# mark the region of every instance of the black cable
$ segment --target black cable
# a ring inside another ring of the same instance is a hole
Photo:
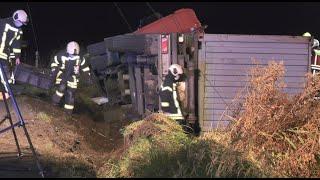
[[[153,14],[157,15],[157,13],[153,8],[149,2],[146,2],[146,4],[153,13]],[[160,17],[157,17],[158,19],[162,18],[162,15],[160,14],[159,13]]]
[[[114,2],[113,3],[116,7],[120,15],[127,25],[131,33],[133,30],[129,23],[125,17],[119,6]]]
[[[32,19],[31,10],[28,2],[27,1],[28,12],[29,10],[30,21],[32,28],[34,40],[36,46],[37,52],[38,54],[39,52],[39,48],[38,43],[37,39],[38,40],[35,30]],[[39,60],[40,62],[40,56],[38,56]]]

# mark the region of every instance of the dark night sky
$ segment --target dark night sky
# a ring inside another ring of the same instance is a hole
[[[206,33],[237,34],[262,34],[285,35],[300,35],[307,30],[317,38],[320,30],[320,24],[318,21],[320,7],[320,3],[279,3],[237,2],[171,2],[150,2],[151,6],[158,12],[164,16],[169,14],[180,8],[191,8],[194,10],[202,24],[207,24]],[[109,2],[29,2],[33,22],[37,36],[42,65],[47,65],[49,56],[52,51],[60,48],[64,48],[68,41],[75,40],[79,42],[82,47],[86,47],[88,44],[102,41],[106,37],[112,36],[129,32],[129,29],[119,14],[113,3]],[[134,30],[138,27],[140,19],[153,13],[144,2],[117,2]],[[27,2],[2,3],[0,5],[0,17],[8,17],[17,9],[24,9],[27,11]],[[25,34],[24,38],[30,44],[27,51],[29,54],[35,50],[35,45],[33,37],[31,23],[24,30]],[[32,59],[27,62],[33,62]]]

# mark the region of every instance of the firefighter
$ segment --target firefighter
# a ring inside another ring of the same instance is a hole
[[[75,92],[78,86],[79,79],[80,75],[80,71],[90,74],[90,70],[86,62],[86,58],[79,56],[80,49],[79,44],[74,41],[67,43],[66,51],[62,51],[56,54],[52,63],[51,64],[51,69],[53,74],[56,74],[55,85],[56,83],[57,88],[54,95],[53,94],[52,100],[55,105],[58,105],[62,97],[65,96],[65,101],[64,107],[68,114],[72,114],[74,107],[74,102]]]
[[[163,84],[161,85],[160,94],[161,104],[161,108],[162,112],[172,119],[175,120],[181,124],[185,124],[185,119],[182,114],[180,104],[178,100],[177,89],[177,81],[178,83],[183,73],[182,67],[180,65],[176,64],[172,64],[169,68],[168,74],[166,75]]]
[[[312,51],[311,66],[311,70],[313,75],[314,75],[320,71],[320,61],[319,57],[320,53],[319,42],[318,40],[313,38],[309,32],[307,32],[303,34],[303,37],[307,37],[312,38],[313,42],[312,43]]]
[[[313,40],[312,53],[311,68],[313,75],[314,75],[320,71],[320,54],[319,41],[315,39]]]
[[[317,75],[319,76],[320,68],[320,54],[319,41],[315,39],[313,41],[312,52],[311,67],[312,73],[314,76]],[[316,96],[314,98],[315,100],[319,100],[320,98],[320,90],[318,90],[318,92]]]
[[[319,57],[320,53],[319,42],[318,40],[313,38],[309,32],[306,32],[301,36],[306,37],[312,38],[313,42],[312,40],[312,51],[311,66],[311,70],[313,75],[314,75],[320,71],[320,61]]]
[[[9,68],[9,72],[8,83],[14,84],[15,82],[13,71],[14,67],[20,63],[21,45],[21,41],[23,33],[22,29],[21,29],[23,25],[27,25],[28,21],[29,21],[27,13],[23,10],[18,10],[14,12],[12,17],[7,18],[3,19],[0,19],[0,38],[1,42],[0,47],[0,60],[3,65],[7,64]],[[4,87],[5,83],[2,77],[1,76],[0,91],[8,91]],[[10,98],[7,92],[5,94],[6,98]]]
[[[320,75],[318,74],[320,71],[320,51],[319,42],[318,40],[313,38],[312,45],[312,51],[311,66],[311,70],[313,75]],[[317,94],[314,98],[315,100],[319,100],[320,98],[320,92],[319,90]],[[303,34],[304,37],[308,37],[312,38],[311,34],[308,32],[307,32]]]

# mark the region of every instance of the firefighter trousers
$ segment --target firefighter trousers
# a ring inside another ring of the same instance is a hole
[[[2,64],[5,71],[5,72],[2,73],[6,73],[8,79],[8,83],[10,84],[14,84],[15,82],[14,74],[15,62],[14,64],[12,60],[9,60],[9,63],[8,60],[0,58],[0,60]],[[0,83],[1,81],[0,87],[0,91],[3,91],[4,89],[4,85],[5,83],[1,76],[0,78]],[[6,71],[6,70],[5,66],[9,67],[7,69],[9,71]],[[14,87],[12,87],[13,89],[14,91]]]
[[[56,89],[55,93],[52,98],[53,103],[57,105],[58,105],[61,100],[63,96],[65,97],[64,108],[68,113],[72,113],[74,108],[74,99],[76,88],[68,86],[66,83],[63,83],[59,84],[57,89]]]

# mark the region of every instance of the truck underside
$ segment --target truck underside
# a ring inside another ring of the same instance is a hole
[[[171,64],[178,64],[183,67],[185,75],[183,81],[179,83],[178,93],[183,114],[190,124],[194,124],[197,119],[196,105],[197,93],[195,88],[198,80],[195,77],[197,64],[198,50],[198,39],[201,34],[201,25],[194,12],[189,9],[177,10],[174,14],[165,17],[141,28],[132,33],[105,38],[104,41],[89,45],[87,49],[90,57],[91,67],[100,85],[102,91],[108,96],[104,81],[114,74],[117,76],[120,87],[121,95],[121,100],[125,103],[130,103],[142,117],[147,115],[152,112],[157,112],[161,111],[159,104],[159,90],[162,82],[166,74],[168,74],[168,69]]]

